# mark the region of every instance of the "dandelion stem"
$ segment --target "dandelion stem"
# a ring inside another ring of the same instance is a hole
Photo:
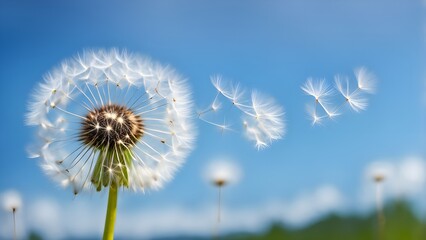
[[[378,239],[380,240],[384,240],[385,228],[385,218],[383,209],[382,190],[381,182],[377,182],[376,185],[376,203],[377,213],[378,233]]]
[[[17,209],[13,208],[13,219],[14,233],[14,238],[12,239],[17,240],[16,227],[16,210]]]
[[[221,190],[222,188],[219,184],[218,189],[218,199],[217,219],[217,223],[216,221],[213,237],[213,239],[220,239],[220,232],[219,228],[221,216]]]
[[[116,215],[117,203],[117,198],[118,194],[117,187],[113,185],[110,186],[108,201],[107,211],[104,231],[103,240],[113,240],[114,238],[114,228]]]
[[[218,209],[217,218],[217,222],[220,223],[221,217],[221,186],[219,186],[218,189]]]
[[[380,240],[384,240],[385,238],[385,219],[383,211],[383,209],[379,210],[378,210],[377,216],[378,220],[378,229],[379,227],[378,234],[378,239]]]

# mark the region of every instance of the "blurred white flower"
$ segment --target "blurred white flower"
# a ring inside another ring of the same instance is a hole
[[[44,77],[44,81],[36,88],[30,101],[27,116],[27,124],[37,126],[37,133],[35,143],[29,150],[30,157],[40,157],[42,161],[42,169],[64,186],[72,186],[75,194],[90,186],[99,191],[107,186],[126,187],[142,191],[152,188],[158,188],[171,179],[192,148],[195,132],[191,119],[192,105],[190,90],[182,77],[171,68],[163,66],[148,59],[122,51],[108,50],[85,51],[82,55],[64,61]]]
[[[16,224],[16,212],[21,208],[22,204],[22,199],[20,195],[17,191],[11,190],[5,192],[0,196],[0,200],[4,210],[8,212],[12,212],[13,216],[13,239],[18,239]],[[10,224],[7,223],[2,223],[2,226],[6,226]]]
[[[1,196],[1,200],[2,206],[4,210],[10,212],[14,212],[21,208],[22,204],[22,200],[21,196],[17,191],[13,190],[11,190],[4,192]]]
[[[397,161],[378,161],[370,163],[365,169],[364,174],[364,182],[362,195],[364,203],[368,203],[373,201],[374,184],[372,182],[380,183],[381,187],[380,191],[383,199],[405,198],[409,199],[417,197],[422,193],[425,193],[426,179],[426,162],[424,159],[417,157],[407,157]]]
[[[375,183],[375,187],[374,194],[372,190],[370,195],[374,195],[375,199],[376,208],[378,219],[378,224],[381,229],[384,217],[383,210],[384,199],[383,194],[383,182],[389,178],[391,178],[395,175],[395,171],[393,166],[386,162],[374,162],[369,165],[365,173],[368,181]]]
[[[221,124],[208,119],[208,113],[217,112],[222,105],[218,100],[221,95],[233,105],[242,115],[242,122],[243,130],[246,136],[250,141],[254,142],[255,146],[258,150],[268,147],[273,141],[281,139],[285,133],[284,112],[282,107],[277,104],[274,100],[256,91],[252,91],[250,97],[246,97],[248,96],[239,84],[230,84],[224,81],[220,75],[211,76],[212,83],[216,89],[217,93],[213,101],[208,108],[198,113],[199,118],[205,122],[218,127],[221,131],[231,129],[226,123]]]
[[[365,174],[367,179],[372,180],[370,181],[380,182],[388,178],[393,178],[391,177],[395,174],[395,170],[393,165],[387,162],[383,161],[378,161],[380,162],[374,162],[369,165],[366,170]]]
[[[238,165],[231,161],[227,160],[217,160],[210,163],[207,167],[205,171],[205,175],[209,182],[216,186],[218,190],[218,198],[217,223],[215,233],[215,238],[220,235],[219,232],[219,227],[218,225],[221,220],[221,190],[223,186],[236,183],[240,180],[241,176],[241,171]]]
[[[326,118],[332,119],[341,114],[342,109],[345,105],[349,105],[350,108],[357,112],[359,112],[366,109],[368,105],[367,93],[374,93],[376,88],[376,79],[374,75],[363,67],[354,70],[357,84],[357,88],[351,88],[348,76],[335,75],[335,88],[339,94],[343,96],[344,101],[335,107],[331,100],[331,96],[334,95],[334,91],[325,83],[325,80],[314,80],[310,77],[302,87],[302,90],[307,94],[314,97],[314,104],[309,104],[307,107],[307,111],[312,121],[313,125],[321,123]]]
[[[205,170],[205,176],[209,182],[210,182],[216,186],[220,187],[229,184],[233,184],[237,183],[240,179],[242,173],[240,167],[232,161],[226,160],[217,160],[210,163]]]

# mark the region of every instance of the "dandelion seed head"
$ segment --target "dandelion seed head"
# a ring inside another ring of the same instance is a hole
[[[394,170],[391,164],[384,162],[379,161],[377,162],[373,162],[369,167],[366,172],[367,176],[366,177],[377,183],[383,182],[384,181],[392,175],[393,175]]]
[[[191,92],[183,78],[170,67],[165,67],[148,59],[123,51],[113,49],[85,51],[72,59],[66,60],[59,66],[46,75],[43,82],[36,88],[29,103],[29,110],[26,117],[26,123],[37,127],[35,143],[29,147],[30,156],[41,158],[42,169],[62,186],[71,186],[76,194],[85,189],[94,189],[98,192],[109,186],[124,187],[142,191],[152,188],[157,189],[172,178],[175,172],[182,164],[192,148],[196,132],[191,119],[192,103]]]
[[[22,200],[21,196],[17,191],[13,190],[8,190],[2,194],[0,199],[1,199],[2,206],[4,210],[9,212],[14,212],[21,208],[22,204]]]
[[[80,140],[87,145],[101,150],[107,148],[114,148],[121,143],[131,148],[143,135],[143,124],[141,116],[135,114],[129,109],[123,106],[115,105],[105,105],[98,109],[95,109],[88,113],[87,117],[83,120],[81,129],[79,134]],[[118,114],[123,121],[120,123],[117,118]],[[92,131],[94,125],[97,131]],[[126,136],[131,136],[133,137],[126,138]]]
[[[377,174],[373,176],[373,180],[376,182],[382,182],[385,178],[385,176],[380,174]]]
[[[205,176],[208,181],[217,187],[221,187],[229,184],[233,184],[237,183],[240,179],[242,173],[240,168],[235,162],[228,160],[217,160],[210,162],[207,166],[205,170]]]
[[[123,124],[124,122],[124,121],[123,117],[118,117],[117,120],[118,123]]]

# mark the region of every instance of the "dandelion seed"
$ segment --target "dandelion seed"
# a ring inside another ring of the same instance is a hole
[[[359,68],[354,71],[358,86],[359,89],[368,93],[374,93],[376,89],[376,77],[364,67],[360,67],[362,68]]]
[[[44,81],[35,91],[30,101],[26,124],[37,126],[37,147],[33,147],[29,155],[41,158],[43,170],[63,186],[71,186],[76,194],[85,189],[100,191],[110,187],[110,200],[116,195],[118,188],[129,188],[142,191],[159,188],[173,177],[174,173],[183,162],[193,146],[195,131],[189,114],[192,110],[191,94],[184,80],[171,67],[164,67],[146,58],[113,49],[109,50],[86,51],[81,55],[63,62],[60,67],[47,74]],[[168,145],[160,143],[157,139],[163,139]],[[113,224],[108,230],[106,225],[105,231],[113,230]],[[154,180],[153,175],[162,177]]]
[[[334,91],[326,83],[324,79],[320,80],[314,80],[310,77],[302,87],[303,91],[314,98],[313,104],[308,104],[307,111],[312,123],[312,125],[321,124],[325,118],[333,119],[342,114],[341,111],[344,106],[347,105],[353,110],[357,112],[364,110],[368,107],[368,101],[366,93],[372,93],[375,91],[376,81],[375,76],[364,68],[359,68],[355,70],[355,74],[357,85],[356,89],[351,87],[347,76],[335,75],[335,88],[340,95],[343,96],[343,102],[335,107],[330,98],[334,95]]]
[[[333,94],[333,90],[327,85],[324,79],[323,79],[316,81],[310,77],[302,87],[301,87],[304,92],[309,95],[314,97],[317,102],[321,102],[325,101],[325,99]]]
[[[212,106],[217,106],[218,98],[221,96],[227,100],[232,105],[234,109],[241,114],[242,123],[240,124],[245,135],[249,140],[253,142],[258,150],[268,147],[273,141],[281,139],[285,133],[284,112],[281,106],[279,106],[273,99],[253,90],[249,98],[243,89],[239,84],[227,84],[220,75],[215,75],[211,77],[212,83],[217,90],[217,94],[211,105],[215,112],[219,109]],[[222,132],[230,128],[226,125],[210,120],[208,116],[211,111],[206,110],[199,113],[199,118],[203,121],[219,128]]]
[[[368,101],[366,97],[360,88],[359,88],[352,90],[351,89],[349,85],[349,81],[347,78],[343,79],[339,76],[336,76],[335,80],[336,88],[340,94],[344,97],[344,101],[343,106],[346,102],[354,111],[359,112],[366,109],[368,105]]]

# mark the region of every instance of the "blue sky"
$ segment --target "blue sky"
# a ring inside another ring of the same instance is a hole
[[[196,148],[170,184],[159,192],[151,191],[145,194],[125,193],[120,196],[119,214],[136,210],[154,212],[163,209],[203,209],[214,204],[215,192],[203,179],[202,172],[210,160],[224,156],[234,159],[242,167],[243,177],[239,184],[231,187],[225,196],[225,205],[232,209],[261,209],[270,202],[286,201],[311,192],[323,185],[333,185],[344,197],[345,209],[356,209],[359,191],[366,166],[375,160],[401,161],[408,156],[426,159],[425,114],[425,48],[426,38],[425,11],[426,3],[419,1],[393,0],[325,1],[306,0],[290,1],[193,1],[82,1],[62,2],[56,1],[30,2],[5,0],[0,3],[0,66],[2,123],[0,127],[3,134],[0,146],[3,166],[0,170],[0,193],[9,189],[19,190],[28,204],[43,199],[55,201],[61,206],[77,205],[83,201],[102,215],[106,202],[106,193],[86,193],[74,199],[71,192],[60,188],[43,174],[35,160],[27,158],[25,148],[31,142],[33,129],[24,125],[24,117],[30,94],[45,73],[65,59],[85,49],[118,47],[149,56],[163,63],[172,65],[190,81],[197,106],[203,107],[214,97],[215,91],[209,80],[210,75],[219,73],[228,78],[239,82],[248,89],[256,89],[273,97],[285,108],[287,128],[286,136],[266,150],[258,151],[238,133],[221,133],[202,122],[198,122],[199,135]],[[352,75],[353,68],[365,66],[379,78],[377,94],[371,96],[368,109],[360,114],[348,111],[334,122],[328,122],[323,126],[312,127],[306,115],[305,104],[311,99],[303,94],[300,87],[308,77],[325,78],[331,83],[335,74]],[[103,220],[97,225],[102,228]]]

